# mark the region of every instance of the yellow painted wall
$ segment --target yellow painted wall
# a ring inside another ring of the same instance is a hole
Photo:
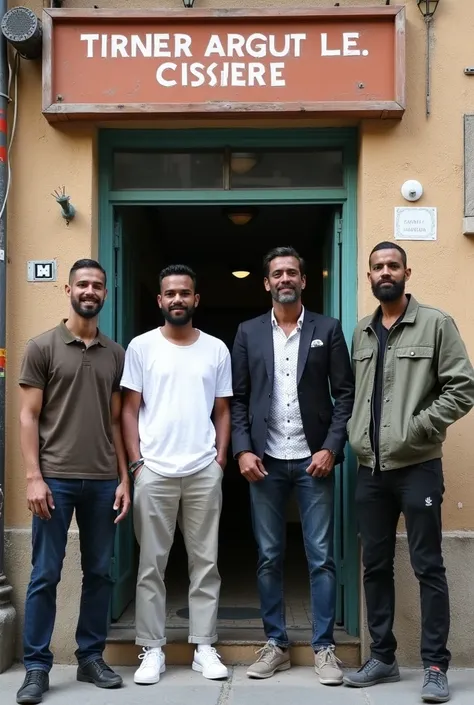
[[[474,108],[474,78],[464,77],[463,68],[473,63],[472,30],[474,23],[474,3],[469,0],[442,0],[434,24],[432,80],[432,116],[427,120],[424,110],[424,24],[414,0],[407,2],[407,111],[402,121],[365,120],[360,124],[359,209],[359,314],[364,315],[376,306],[365,278],[368,254],[375,242],[393,237],[393,206],[405,204],[400,194],[401,184],[408,178],[420,179],[426,192],[419,205],[438,206],[438,242],[406,244],[413,275],[410,290],[422,301],[448,310],[455,318],[474,358],[474,320],[472,314],[474,267],[474,242],[462,236],[463,196],[463,114]],[[18,123],[12,155],[13,182],[8,205],[8,276],[7,481],[6,524],[12,528],[29,527],[29,518],[24,497],[24,479],[18,441],[18,406],[17,381],[22,351],[28,338],[56,324],[68,309],[63,289],[69,267],[76,258],[97,254],[96,126],[89,124],[50,126],[41,113],[41,65],[22,60],[19,83]],[[474,422],[473,414],[451,429],[446,447],[446,496],[444,511],[445,529],[474,529],[474,483],[472,479]],[[334,2],[265,0],[196,0],[196,8],[235,7],[269,8],[331,6]],[[57,284],[26,283],[26,261],[56,257],[59,264]],[[79,214],[67,228],[50,193],[61,184],[65,186]],[[181,0],[140,0],[134,7],[181,7]],[[100,7],[131,7],[127,0],[100,0]],[[83,0],[65,0],[64,7],[92,7],[93,3]],[[203,123],[184,121],[181,126],[220,124],[219,120]],[[21,2],[40,13],[42,2]],[[341,1],[342,6],[370,4],[365,1]],[[329,122],[305,120],[303,125],[321,125]],[[271,121],[272,126],[285,126],[285,121]],[[372,5],[385,5],[385,0],[373,0]],[[176,127],[176,120],[159,126]],[[225,126],[244,124],[234,120]],[[252,120],[244,125],[263,124]],[[349,124],[340,120],[328,124]]]

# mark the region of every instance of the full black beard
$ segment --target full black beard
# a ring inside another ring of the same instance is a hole
[[[99,314],[103,307],[104,301],[97,304],[94,308],[86,310],[82,308],[82,302],[76,299],[71,299],[71,305],[76,314],[85,319],[91,319],[95,317]]]
[[[172,311],[162,308],[162,313],[165,320],[170,324],[179,327],[184,326],[192,320],[195,311],[195,307],[185,309],[186,313],[180,317],[177,318],[172,316]]]
[[[402,297],[405,291],[405,280],[393,283],[391,281],[389,287],[386,286],[382,287],[385,282],[378,282],[376,285],[372,284],[372,291],[374,296],[382,303],[390,303],[396,301]]]

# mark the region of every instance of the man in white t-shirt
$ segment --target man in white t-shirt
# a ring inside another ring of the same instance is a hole
[[[164,582],[165,570],[174,535],[179,508],[181,508],[181,525],[190,565],[189,610],[189,642],[196,645],[192,668],[210,679],[227,678],[228,672],[212,644],[217,641],[216,628],[220,581],[217,565],[219,523],[222,503],[221,483],[230,437],[230,400],[232,389],[230,354],[223,342],[193,327],[192,318],[199,301],[194,271],[183,265],[172,265],[161,271],[158,303],[166,324],[133,339],[126,352],[124,373],[121,384],[125,391],[122,420],[124,437],[135,485],[133,506],[135,532],[140,549],[136,597],[136,643],[143,647],[142,662],[135,674],[135,683],[146,684],[157,683],[165,669],[165,658],[162,647],[165,643],[166,592]]]

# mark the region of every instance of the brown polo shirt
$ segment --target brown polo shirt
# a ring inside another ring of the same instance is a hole
[[[88,347],[70,332],[63,321],[59,326],[36,337],[28,342],[21,369],[19,384],[43,389],[43,405],[39,421],[39,456],[41,472],[45,478],[78,479],[117,479],[117,463],[112,437],[111,414],[111,399],[113,392],[119,392],[125,353],[121,346],[99,332],[93,342]]]

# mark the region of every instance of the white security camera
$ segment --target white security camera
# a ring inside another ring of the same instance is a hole
[[[401,190],[402,196],[408,201],[416,201],[420,199],[423,194],[423,188],[420,182],[416,180],[408,180],[402,185]]]

